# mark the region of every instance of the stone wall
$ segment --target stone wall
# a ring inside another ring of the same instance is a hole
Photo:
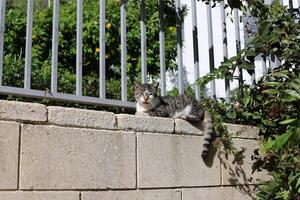
[[[258,182],[255,180],[263,174],[251,174],[251,154],[258,145],[257,129],[252,127],[233,125],[229,125],[230,132],[235,136],[234,142],[239,146],[245,147],[245,163],[241,166],[232,164],[232,158],[224,159],[216,151],[212,151],[209,159],[205,164],[201,158],[203,131],[183,120],[151,117],[140,117],[123,114],[49,106],[38,104],[4,101],[0,101],[0,200],[7,200],[203,200],[217,200],[221,199],[230,200],[252,199],[254,185]]]

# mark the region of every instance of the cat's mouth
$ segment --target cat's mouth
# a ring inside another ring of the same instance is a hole
[[[143,104],[149,104],[149,102],[143,102]]]

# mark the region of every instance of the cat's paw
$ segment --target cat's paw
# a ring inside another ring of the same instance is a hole
[[[187,120],[187,116],[183,114],[182,115],[181,114],[179,118],[184,119],[182,120]]]
[[[138,116],[149,116],[149,114],[144,112],[136,112],[135,115]]]

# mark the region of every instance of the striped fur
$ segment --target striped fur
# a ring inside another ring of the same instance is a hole
[[[210,116],[206,114],[203,106],[195,98],[185,95],[175,96],[156,97],[157,85],[143,84],[135,84],[136,113],[136,115],[142,115],[162,117],[176,118],[180,118],[188,121],[194,123],[200,123],[205,122],[204,138],[203,143],[203,150],[201,155],[203,159],[206,159],[208,155],[210,145],[212,141],[214,131],[213,127],[213,123]]]

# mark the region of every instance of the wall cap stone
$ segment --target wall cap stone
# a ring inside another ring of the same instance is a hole
[[[12,101],[0,100],[0,120],[8,120],[24,122],[43,123],[49,122],[50,124],[66,126],[101,129],[117,130],[130,130],[139,132],[166,133],[189,135],[203,135],[203,126],[192,124],[184,120],[180,119],[167,118],[157,117],[139,116],[127,114],[115,114],[111,112],[83,109],[53,106],[47,106],[42,104]],[[252,139],[259,139],[259,129],[253,126],[232,124],[226,123],[228,130],[235,138]]]
[[[109,112],[91,110],[72,108],[70,108],[54,106],[48,106],[48,120],[51,124],[68,126],[77,127],[93,128],[104,129],[108,129],[112,130],[115,129],[116,123],[115,113]]]
[[[117,119],[117,128],[119,129],[126,130],[130,130],[144,132],[154,132],[169,133],[173,133],[174,131],[174,119],[170,118],[154,117],[144,116],[140,116],[124,114],[118,114],[116,115]]]
[[[47,112],[46,105],[36,103],[32,103],[22,102],[12,101],[0,100],[0,119],[7,120],[19,121],[24,122],[46,122],[47,120]]]
[[[251,139],[256,139],[256,140],[260,139],[259,133],[259,129],[257,127],[246,125],[235,124],[225,123],[226,127],[227,126],[229,133],[231,133],[234,138]]]

